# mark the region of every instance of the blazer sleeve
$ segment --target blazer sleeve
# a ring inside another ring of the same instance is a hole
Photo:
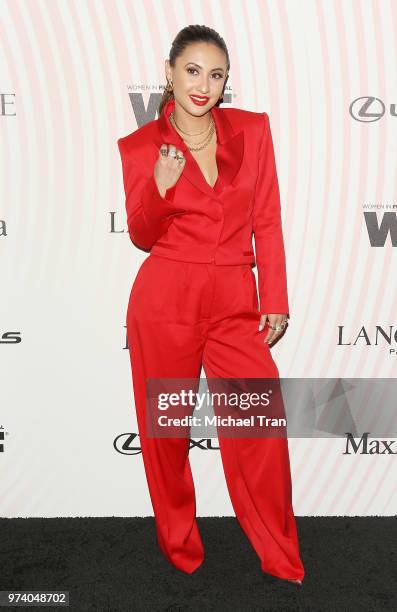
[[[124,138],[120,138],[117,142],[121,158],[127,218],[128,231],[132,242],[144,249],[150,250],[153,245],[172,223],[174,214],[180,214],[180,210],[173,206],[175,186],[167,190],[164,197],[160,195],[152,171],[148,177],[134,162],[133,152],[129,147]]]
[[[261,314],[276,313],[289,314],[289,309],[287,289],[286,264],[282,227],[280,197],[274,150],[269,118],[266,111],[263,115],[263,130],[260,143],[258,176],[256,185],[253,214],[253,226],[258,276],[258,288]]]

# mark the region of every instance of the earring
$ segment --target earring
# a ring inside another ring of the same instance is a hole
[[[172,80],[167,80],[167,84],[166,89],[167,92],[171,92],[173,91],[173,87]]]

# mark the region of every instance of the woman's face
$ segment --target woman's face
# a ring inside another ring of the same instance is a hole
[[[227,76],[226,71],[227,66],[225,53],[215,45],[210,43],[191,43],[176,60],[174,69],[170,66],[167,58],[165,67],[167,79],[172,79],[174,96],[177,103],[181,105],[188,113],[198,116],[207,112],[215,105],[222,94]],[[190,96],[200,96],[202,101],[196,100]]]

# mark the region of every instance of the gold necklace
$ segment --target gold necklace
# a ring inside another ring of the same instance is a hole
[[[203,139],[202,141],[197,141],[199,142],[192,143],[180,136],[184,139],[185,143],[191,145],[189,146],[194,146],[203,144],[207,139],[210,133],[210,131]],[[170,118],[172,124],[179,133],[179,128],[176,123],[176,122],[172,112]],[[208,132],[208,128],[211,132],[212,124],[210,121],[210,125],[207,129]]]
[[[210,143],[215,130],[214,125],[209,135],[206,142],[201,146],[197,147],[193,147],[189,145],[188,146],[189,150],[192,151],[198,151],[202,150],[207,147]]]
[[[201,142],[192,144],[193,143],[188,143],[182,136],[182,138],[187,145],[190,151],[199,151],[207,147],[209,144],[215,131],[215,124],[212,118],[209,134],[204,138],[205,139]],[[173,116],[173,112],[170,115],[171,124],[172,123],[176,129],[180,129],[176,126],[175,120]],[[202,145],[197,147],[196,145]]]
[[[172,116],[172,120],[179,131],[188,136],[197,136],[202,134],[209,130],[210,126],[211,128],[212,120],[212,116],[211,116],[208,127],[203,130],[203,131],[196,134],[194,134],[188,133],[182,130],[178,125],[175,119],[174,112],[173,110],[170,115],[170,120]]]

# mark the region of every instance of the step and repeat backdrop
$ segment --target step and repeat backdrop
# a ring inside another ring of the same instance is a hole
[[[391,0],[328,1],[324,0],[240,0],[215,2],[126,0],[40,0],[20,1],[2,0],[0,7],[0,263],[1,285],[0,314],[0,513],[2,517],[61,516],[152,516],[137,428],[125,320],[131,286],[146,255],[129,241],[118,139],[157,117],[157,109],[165,84],[164,62],[176,33],[187,24],[205,24],[217,30],[227,43],[232,66],[222,105],[269,113],[281,195],[291,319],[285,336],[271,350],[283,379],[393,379],[397,371],[397,105],[397,4]],[[397,512],[395,432],[366,431],[366,437],[358,438],[353,425],[345,434],[289,439],[295,514],[300,515],[391,515]],[[192,439],[189,455],[196,486],[197,516],[233,515],[216,438]],[[370,407],[375,421],[380,407],[375,400]]]

